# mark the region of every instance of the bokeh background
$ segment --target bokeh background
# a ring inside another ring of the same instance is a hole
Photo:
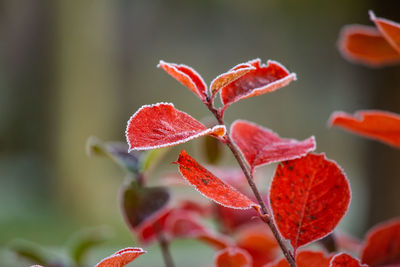
[[[108,224],[113,229],[114,237],[89,256],[92,263],[120,248],[134,245],[134,238],[122,221],[117,202],[117,194],[124,175],[117,167],[105,159],[88,157],[84,150],[87,137],[94,135],[104,140],[125,141],[124,132],[128,118],[142,105],[161,101],[174,102],[176,107],[200,119],[208,115],[207,110],[193,94],[156,67],[160,59],[192,66],[209,82],[216,76],[239,63],[256,58],[277,60],[297,74],[298,81],[274,93],[241,101],[227,109],[226,118],[229,123],[238,118],[248,119],[275,130],[282,136],[303,139],[311,135],[316,135],[319,152],[324,152],[343,167],[351,182],[353,197],[350,210],[339,228],[360,238],[372,224],[400,215],[400,151],[385,145],[358,137],[335,128],[329,129],[326,125],[331,112],[338,110],[352,112],[361,109],[382,109],[400,113],[400,67],[373,69],[349,63],[340,56],[335,44],[342,25],[353,23],[372,25],[366,12],[371,9],[379,16],[400,22],[400,2],[396,0],[340,0],[336,1],[314,0],[263,0],[246,1],[212,0],[191,1],[185,0],[94,0],[90,1],[50,0],[2,0],[0,6],[0,266],[25,266],[29,263],[14,260],[7,248],[15,239],[24,239],[38,244],[62,257],[62,248],[72,234],[83,228]],[[212,250],[193,241],[177,241],[172,246],[172,252],[179,266],[202,266],[212,262]],[[139,259],[136,266],[162,266],[157,246],[149,248],[152,253]],[[167,164],[175,159],[181,146],[170,151],[162,168],[176,170],[174,166]],[[184,146],[198,156],[198,141]],[[223,165],[235,164],[231,156],[226,152]],[[260,188],[266,191],[270,178],[268,174]],[[273,169],[265,171],[272,175]]]

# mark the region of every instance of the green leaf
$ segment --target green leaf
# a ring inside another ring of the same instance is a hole
[[[97,227],[83,230],[79,232],[74,235],[70,242],[69,249],[69,253],[71,258],[73,262],[76,266],[84,266],[85,257],[90,250],[94,247],[110,239],[111,235],[111,230],[107,227]]]

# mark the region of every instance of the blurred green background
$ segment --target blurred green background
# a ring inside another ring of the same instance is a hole
[[[192,93],[156,67],[159,60],[186,64],[196,69],[208,83],[216,76],[237,64],[256,58],[277,60],[298,75],[298,81],[272,94],[244,100],[231,106],[226,113],[226,120],[231,123],[236,117],[251,120],[274,130],[282,136],[303,139],[311,135],[317,136],[318,152],[324,152],[343,167],[351,182],[353,197],[350,210],[340,226],[342,230],[361,237],[369,227],[377,222],[400,215],[400,151],[382,144],[361,138],[337,129],[328,129],[326,125],[330,114],[335,110],[382,109],[400,113],[400,67],[372,69],[346,62],[337,51],[336,42],[341,26],[353,23],[372,25],[366,12],[371,9],[379,16],[400,22],[400,2],[396,0],[337,0],[271,0],[239,1],[217,0],[113,0],[81,1],[59,0],[1,0],[0,5],[0,250],[0,266],[24,266],[28,265],[10,258],[6,248],[14,239],[25,239],[53,249],[57,253],[72,233],[84,228],[108,224],[115,232],[114,238],[92,255],[92,263],[120,248],[135,245],[133,236],[124,225],[118,208],[117,195],[124,174],[106,159],[90,158],[85,154],[85,142],[91,134],[105,140],[124,140],[126,121],[141,105],[163,101],[168,102],[200,119],[208,115],[207,111]],[[211,263],[213,251],[193,241],[178,241],[171,247],[179,267],[188,262],[193,266],[203,266]],[[153,253],[142,257],[135,266],[162,266],[157,246],[149,248]],[[172,150],[165,160],[165,169],[177,170],[168,163],[175,159],[181,146]],[[193,263],[193,257],[208,256],[210,262]],[[194,142],[185,146],[198,154],[198,148]],[[223,164],[235,164],[227,152]],[[260,189],[267,190],[269,175]]]

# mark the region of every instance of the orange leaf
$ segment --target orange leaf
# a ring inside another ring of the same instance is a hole
[[[400,24],[389,20],[384,18],[380,18],[376,17],[374,13],[371,11],[369,12],[370,18],[375,24],[387,41],[393,48],[394,49],[400,54]]]
[[[378,29],[370,26],[356,25],[346,25],[341,31],[338,43],[339,50],[345,58],[351,61],[367,65],[373,67],[378,67],[393,64],[400,63],[400,55],[387,41]]]
[[[217,253],[215,260],[215,266],[218,267],[251,267],[252,265],[252,261],[251,257],[248,253],[248,252],[242,249],[234,247],[229,247]]]
[[[400,147],[400,115],[388,112],[376,110],[366,110],[362,111],[358,111],[353,115],[343,112],[334,112],[331,116],[329,123],[330,126],[338,126],[354,133],[386,143],[396,147]]]
[[[325,255],[323,252],[313,251],[302,251],[297,254],[296,261],[297,267],[329,267],[330,261],[330,257]],[[271,263],[264,266],[266,267],[289,267],[289,264],[286,259],[282,259],[276,263]]]
[[[125,248],[104,259],[95,266],[96,267],[122,267],[128,264],[133,261],[138,257],[143,254],[147,252],[142,249],[143,248]]]

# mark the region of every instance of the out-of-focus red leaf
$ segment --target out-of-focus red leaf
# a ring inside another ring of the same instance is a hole
[[[378,29],[374,27],[361,25],[347,25],[341,31],[338,43],[339,50],[345,58],[351,61],[373,67],[377,67],[399,63],[400,63],[400,54],[391,46]]]
[[[212,247],[217,250],[219,250],[224,249],[233,245],[233,241],[228,237],[224,235],[214,233],[210,232],[206,232],[206,233],[199,234],[196,238],[198,240]]]
[[[248,252],[242,249],[235,247],[230,247],[220,251],[216,254],[215,262],[215,266],[218,267],[251,267],[252,265],[252,259]]]
[[[237,120],[232,124],[231,131],[231,137],[238,146],[244,157],[251,168],[252,169],[265,164],[298,158],[305,155],[316,148],[315,139],[313,136],[303,141],[298,141],[294,139],[287,139],[279,137],[277,134],[268,129],[247,121],[241,120]]]
[[[367,234],[366,240],[364,246],[362,250],[361,257],[362,262],[371,266],[370,267],[387,265],[400,266],[400,220],[399,218],[378,225],[372,228]]]
[[[144,223],[137,229],[134,229],[139,242],[144,245],[148,245],[155,241],[157,237],[157,230],[164,231],[167,219],[168,219],[172,211],[171,209],[166,209],[161,212],[157,217],[152,220],[148,220]],[[159,229],[156,230],[154,226],[156,224]]]
[[[276,257],[278,250],[279,246],[276,240],[269,229],[265,227],[265,224],[261,223],[251,223],[241,229],[238,235],[237,242],[237,246],[245,250],[252,256],[253,262],[253,267],[259,267],[263,266],[267,263],[272,262]]]
[[[323,252],[315,251],[300,251],[296,257],[296,261],[297,267],[329,267],[330,261],[330,257],[325,255]],[[282,259],[276,263],[270,263],[264,266],[267,267],[289,267],[289,265],[286,259]]]
[[[343,250],[351,253],[352,254],[358,255],[361,249],[362,245],[361,241],[358,239],[348,234],[347,234],[340,232],[336,232],[335,230],[335,241],[339,251],[343,251]]]
[[[170,199],[169,193],[167,189],[163,187],[150,187],[148,188],[142,187],[133,182],[128,185],[124,185],[121,190],[121,205],[122,213],[124,217],[126,222],[132,230],[139,227],[148,220],[150,221],[154,221],[154,218],[165,209]]]
[[[169,63],[162,61],[159,62],[158,67],[163,69],[174,78],[188,88],[200,98],[204,102],[206,98],[207,94],[207,88],[205,83],[200,75],[193,69],[185,65],[180,65],[172,63]]]
[[[290,72],[283,66],[277,62],[269,60],[266,65],[260,63],[260,58],[247,63],[255,68],[234,81],[228,84],[221,89],[221,100],[224,105],[223,110],[225,110],[229,105],[242,99],[263,94],[272,92],[281,88],[287,85],[292,81],[296,80],[296,74]]]
[[[171,214],[166,222],[165,229],[172,237],[185,238],[189,238],[197,236],[198,234],[207,232],[207,230],[197,219],[192,212],[183,210],[174,210]]]
[[[380,18],[376,17],[374,13],[371,11],[369,12],[370,18],[375,24],[385,38],[392,47],[399,53],[400,53],[400,24],[389,20],[384,18]]]
[[[344,253],[340,253],[331,258],[330,267],[368,267],[368,265],[361,264],[359,261],[348,254]]]
[[[126,138],[129,145],[129,150],[146,150],[176,145],[204,135],[210,135],[223,136],[225,133],[225,126],[218,125],[210,129],[206,127],[198,121],[186,113],[175,109],[174,105],[170,103],[160,103],[152,105],[146,105],[142,107],[132,116],[128,122],[126,130]]]
[[[251,70],[255,70],[255,67],[252,66],[246,63],[242,63],[234,67],[227,72],[222,74],[217,77],[211,82],[210,87],[212,95],[213,98],[219,91],[221,89],[229,84],[233,82]]]
[[[95,266],[98,267],[122,267],[128,264],[133,261],[141,255],[147,252],[142,249],[143,248],[125,248],[104,259]]]
[[[236,209],[243,209],[256,208],[260,207],[247,197],[215,176],[192,158],[183,150],[182,150],[176,163],[179,165],[179,169],[183,177],[200,192],[200,193],[221,205]]]
[[[248,224],[252,219],[253,218],[257,218],[258,213],[254,210],[250,209],[244,210],[240,210],[228,208],[225,207],[220,205],[216,205],[215,209],[216,215],[221,226],[223,232],[229,233],[232,232],[240,226]]]
[[[327,159],[324,154],[308,154],[307,156],[297,159],[283,162],[279,164],[272,181],[270,189],[270,203],[274,219],[280,232],[284,238],[289,239],[294,249],[294,254],[299,247],[323,237],[333,231],[333,230],[347,211],[350,201],[351,195],[348,181],[340,167],[334,162]]]
[[[376,110],[366,110],[362,111],[358,111],[353,115],[343,112],[334,112],[331,116],[329,123],[330,126],[338,126],[356,134],[383,142],[399,148],[400,146],[400,115],[388,112]]]

